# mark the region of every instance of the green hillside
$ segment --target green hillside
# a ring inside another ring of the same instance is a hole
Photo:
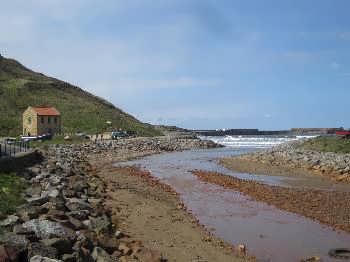
[[[149,136],[160,135],[160,131],[154,129],[152,125],[146,124],[139,121],[132,116],[115,107],[114,105],[79,88],[70,84],[32,71],[26,68],[15,60],[5,58],[0,55],[0,136],[5,136],[9,135],[13,136],[21,134],[22,130],[21,117],[24,110],[29,106],[54,106],[61,112],[62,118],[63,132],[74,132],[78,130],[93,133],[102,131],[105,127],[107,121],[111,121],[113,127],[121,128],[125,130],[134,131],[143,136]]]

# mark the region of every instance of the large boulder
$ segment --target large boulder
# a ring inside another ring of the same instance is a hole
[[[61,238],[74,239],[76,235],[74,231],[64,226],[57,222],[55,222],[48,220],[34,219],[29,221],[28,221],[23,224],[23,227],[31,230],[35,232],[36,236],[41,239],[56,238]]]

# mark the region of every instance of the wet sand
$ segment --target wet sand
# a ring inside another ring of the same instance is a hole
[[[198,222],[188,211],[180,200],[176,192],[172,190],[170,186],[162,183],[155,179],[147,172],[142,171],[134,167],[116,167],[104,164],[104,167],[99,166],[97,175],[103,179],[107,184],[106,197],[107,198],[106,205],[113,215],[114,221],[125,234],[132,236],[131,240],[139,240],[146,248],[160,252],[162,256],[170,261],[229,261],[233,262],[254,261],[254,259],[242,258],[237,257],[232,246],[213,236],[206,230]]]

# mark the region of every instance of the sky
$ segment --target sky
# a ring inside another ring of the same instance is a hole
[[[32,69],[71,83],[104,98],[143,121],[158,124],[176,125],[187,128],[256,128],[268,130],[287,129],[294,127],[350,127],[350,1],[346,0],[205,0],[7,0],[0,0],[0,52],[3,56],[15,59]]]

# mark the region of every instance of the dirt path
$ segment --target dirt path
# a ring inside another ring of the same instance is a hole
[[[214,237],[209,235],[185,209],[179,201],[178,195],[167,186],[150,177],[150,174],[139,170],[135,168],[114,168],[106,165],[99,169],[98,175],[107,183],[107,206],[111,211],[116,224],[121,228],[123,233],[130,235],[134,239],[140,240],[145,247],[150,249],[159,251],[169,261],[182,261],[186,262],[191,261],[230,261],[232,262],[247,261],[248,259],[239,258],[233,254],[232,248]]]

